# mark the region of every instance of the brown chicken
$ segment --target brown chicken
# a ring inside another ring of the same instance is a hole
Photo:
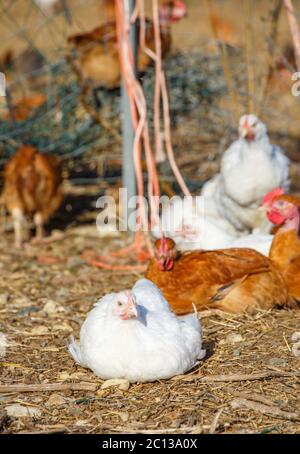
[[[268,88],[277,91],[285,91],[290,90],[293,81],[291,77],[296,70],[296,64],[293,45],[288,43],[284,48],[282,54],[275,58],[274,62],[271,66],[269,70],[267,78]]]
[[[62,201],[63,197],[61,185],[62,179],[59,161],[56,156],[44,153],[40,153],[36,148],[26,145],[18,149],[16,153],[5,166],[4,175],[3,201],[8,211],[13,217],[15,236],[15,245],[21,248],[23,240],[23,228],[26,216],[33,217],[36,228],[36,239],[41,240],[44,235],[44,224],[48,219],[59,207]]]
[[[230,46],[237,47],[239,42],[238,35],[237,31],[234,26],[231,22],[220,17],[216,11],[210,11],[210,17],[211,25],[213,29],[214,33],[218,40]]]
[[[27,119],[34,111],[46,102],[46,96],[42,94],[34,94],[23,98],[18,101],[12,105],[10,111],[7,115],[7,118],[10,118],[16,121],[23,121]]]
[[[83,79],[90,81],[96,86],[101,86],[108,89],[113,89],[119,87],[120,83],[120,67],[118,53],[117,42],[116,25],[115,20],[104,24],[96,28],[89,32],[73,35],[68,38],[68,42],[74,46],[77,50],[79,55],[79,66]],[[163,3],[160,9],[160,24],[161,34],[162,56],[165,57],[170,50],[171,46],[171,35],[170,28],[171,24],[180,20],[186,15],[186,6],[181,0],[171,0]],[[155,50],[154,37],[154,30],[152,20],[146,19],[146,46],[153,51]],[[141,49],[138,50],[138,69],[140,73],[144,72],[151,62],[151,58]],[[109,18],[112,18],[113,13],[111,11],[107,13]]]
[[[267,257],[251,249],[238,248],[210,251],[196,251],[179,254],[176,250],[175,242],[168,238],[163,238],[156,241],[155,246],[155,256],[150,263],[145,276],[155,283],[160,289],[176,314],[185,314],[193,311],[192,304],[196,306],[197,310],[212,309],[218,309],[234,313],[245,312],[251,312],[258,308],[267,309],[276,306],[292,305],[284,280],[281,274]]]
[[[266,209],[268,218],[273,224],[280,227],[277,231],[273,240],[269,256],[273,263],[281,273],[286,281],[289,293],[296,301],[300,301],[300,240],[299,236],[300,218],[300,199],[295,196],[284,194],[284,189],[277,188],[265,196],[263,201],[263,205]]]

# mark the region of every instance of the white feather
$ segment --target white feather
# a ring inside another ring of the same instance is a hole
[[[79,345],[72,340],[69,346],[69,350],[76,362],[93,370],[95,374],[105,379],[116,378],[124,378],[132,382],[138,381],[143,382],[169,378],[175,375],[183,373],[195,366],[205,353],[202,346],[200,322],[195,315],[178,318],[169,308],[167,302],[154,284],[146,279],[141,279],[132,289],[137,302],[138,315],[137,319],[122,320],[111,312],[117,294],[107,295],[98,301],[94,308],[88,315],[81,328]]]
[[[161,219],[161,229],[156,225],[152,232],[155,237],[160,238],[160,229],[167,236],[173,239],[176,243],[177,249],[181,251],[194,250],[200,249],[209,250],[222,249],[232,247],[244,247],[254,249],[267,256],[269,252],[273,238],[273,235],[263,234],[257,232],[250,234],[239,236],[228,232],[232,232],[228,226],[226,220],[211,218],[207,216],[206,202],[204,206],[204,211],[199,209],[197,211],[194,206],[184,206],[183,199],[178,198],[163,208]],[[183,224],[188,228],[190,233],[187,235],[182,234],[182,228]],[[201,202],[201,199],[196,199],[194,205]],[[169,222],[173,219],[173,223]]]
[[[216,219],[225,219],[230,222],[237,232],[250,232],[257,227],[263,233],[269,233],[271,226],[263,213],[258,210],[263,196],[268,192],[276,187],[281,186],[288,191],[290,185],[289,176],[289,159],[285,156],[280,148],[271,144],[264,124],[253,115],[248,115],[249,122],[255,125],[256,139],[252,141],[248,141],[241,137],[232,144],[225,152],[221,161],[221,172],[203,187],[202,194],[207,199],[208,214]]]

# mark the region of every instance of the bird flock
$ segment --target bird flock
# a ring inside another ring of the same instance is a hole
[[[219,173],[205,184],[195,203],[184,206],[184,200],[178,197],[162,210],[160,225],[153,226],[154,255],[148,264],[145,277],[137,281],[133,288],[106,295],[97,302],[81,327],[79,342],[72,338],[67,346],[77,365],[89,368],[103,379],[124,378],[131,382],[153,381],[184,373],[196,366],[206,355],[202,345],[202,332],[197,313],[206,309],[238,313],[278,307],[297,308],[300,297],[300,242],[298,233],[300,221],[300,199],[289,193],[289,161],[281,149],[270,143],[265,125],[254,115],[243,115],[239,124],[239,138],[224,152]],[[22,146],[5,166],[3,200],[14,221],[15,246],[19,248],[29,243],[22,232],[26,217],[32,217],[36,226],[36,237],[31,241],[44,242],[44,224],[60,205],[63,199],[61,169],[56,157],[40,152],[32,146]]]
[[[201,327],[195,311],[207,309],[217,309],[236,313],[281,307],[297,308],[300,297],[299,273],[300,269],[299,211],[300,201],[297,197],[284,193],[289,189],[289,161],[280,148],[270,144],[265,125],[254,115],[245,115],[240,118],[239,137],[223,155],[220,173],[205,185],[199,203],[204,202],[204,209],[196,211],[193,205],[186,211],[182,200],[177,199],[162,212],[161,226],[153,229],[153,236],[163,235],[155,241],[155,254],[148,266],[145,279],[139,280],[132,289],[116,294],[105,295],[89,314],[81,329],[79,345],[73,338],[69,345],[69,350],[75,361],[83,367],[88,367],[103,378],[126,378],[130,381],[150,381],[183,373],[194,367],[205,355],[202,345]],[[275,235],[272,230],[277,227]]]
[[[152,225],[154,252],[143,278],[139,279],[132,288],[102,296],[88,314],[81,328],[79,342],[72,337],[68,344],[69,353],[79,366],[91,369],[96,375],[104,379],[123,378],[131,382],[143,382],[170,378],[184,373],[196,367],[206,354],[202,344],[202,332],[198,312],[209,309],[239,313],[278,307],[297,309],[300,298],[300,199],[290,193],[289,160],[281,149],[270,142],[266,126],[255,114],[246,114],[239,119],[238,137],[223,154],[219,173],[204,184],[201,192],[188,205],[179,195],[162,208],[160,219]],[[2,200],[13,220],[16,248],[28,245],[28,233],[25,234],[26,218],[33,219],[36,229],[35,242],[44,242],[44,225],[61,204],[63,199],[61,166],[56,157],[39,151],[31,145],[21,146],[5,166]],[[68,42],[78,50],[80,70],[84,79],[96,87],[99,80],[104,81],[109,90],[120,84],[120,67],[117,57],[115,24],[108,23],[87,33],[70,36]],[[181,2],[167,2],[160,11],[162,53],[163,57],[170,49],[170,24],[178,21],[186,14]],[[153,47],[153,24],[148,22],[145,39],[150,52]],[[150,61],[149,55],[140,53],[139,67],[142,72]],[[35,2],[48,9],[55,2]]]

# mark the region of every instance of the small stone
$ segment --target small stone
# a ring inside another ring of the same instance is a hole
[[[68,377],[71,379],[74,379],[83,380],[87,378],[87,375],[83,372],[76,372],[72,374]]]
[[[117,387],[121,390],[123,391],[127,391],[129,389],[130,385],[129,381],[125,379],[110,379],[108,380],[107,380],[102,384],[100,389],[104,390],[105,389],[112,387]]]
[[[48,300],[44,306],[42,310],[48,314],[52,314],[57,312],[57,304],[52,300]]]
[[[64,381],[70,378],[70,376],[67,372],[63,372],[59,375],[59,379]]]
[[[274,357],[274,358],[269,359],[269,365],[276,367],[284,366],[288,363],[284,360],[285,359],[279,358]]]
[[[293,344],[291,350],[292,354],[296,357],[300,357],[300,342],[297,342]]]
[[[240,356],[241,352],[238,350],[234,350],[233,353],[234,356]]]
[[[34,335],[41,335],[48,334],[49,331],[47,327],[43,326],[36,326],[38,327],[34,327],[31,331],[31,334]]]
[[[118,415],[119,415],[122,422],[124,423],[128,421],[129,419],[129,414],[126,412],[119,412]]]
[[[221,344],[233,344],[242,342],[244,340],[242,336],[240,334],[236,333],[231,333],[227,335],[226,338],[221,340],[220,343]]]
[[[73,408],[71,407],[69,411],[69,414],[73,416],[83,415],[82,414],[82,409],[80,408]]]
[[[39,409],[32,407],[28,407],[18,404],[13,404],[6,407],[5,408],[6,411],[8,416],[17,418],[20,417],[32,417],[37,418],[41,416],[41,412]]]
[[[9,299],[9,294],[5,293],[3,294],[1,294],[0,297],[0,306],[5,305],[8,303]]]
[[[51,395],[46,403],[47,406],[57,406],[64,405],[66,402],[63,396],[59,394],[53,393],[55,394],[51,394]]]
[[[53,329],[56,331],[65,331],[69,333],[73,332],[73,328],[66,322],[65,321],[59,324],[54,326]]]
[[[300,341],[300,332],[294,332],[291,337],[291,341],[295,343],[296,342]]]
[[[7,343],[7,338],[5,334],[1,332],[0,333],[0,358],[2,358],[4,357],[6,353]]]

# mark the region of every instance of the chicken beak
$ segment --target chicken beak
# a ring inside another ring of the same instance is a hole
[[[128,301],[126,305],[126,308],[125,313],[126,319],[133,318],[137,318],[138,314],[137,310],[137,306],[133,298],[132,294],[128,292]]]
[[[129,313],[130,318],[137,318],[138,314],[136,305],[133,301],[129,308],[128,315]]]
[[[248,127],[243,127],[241,132],[242,138],[247,138],[248,135],[250,130],[249,129]]]
[[[245,140],[251,141],[255,140],[255,133],[250,127],[246,127],[244,126],[241,131],[241,134],[242,138],[247,139]]]

